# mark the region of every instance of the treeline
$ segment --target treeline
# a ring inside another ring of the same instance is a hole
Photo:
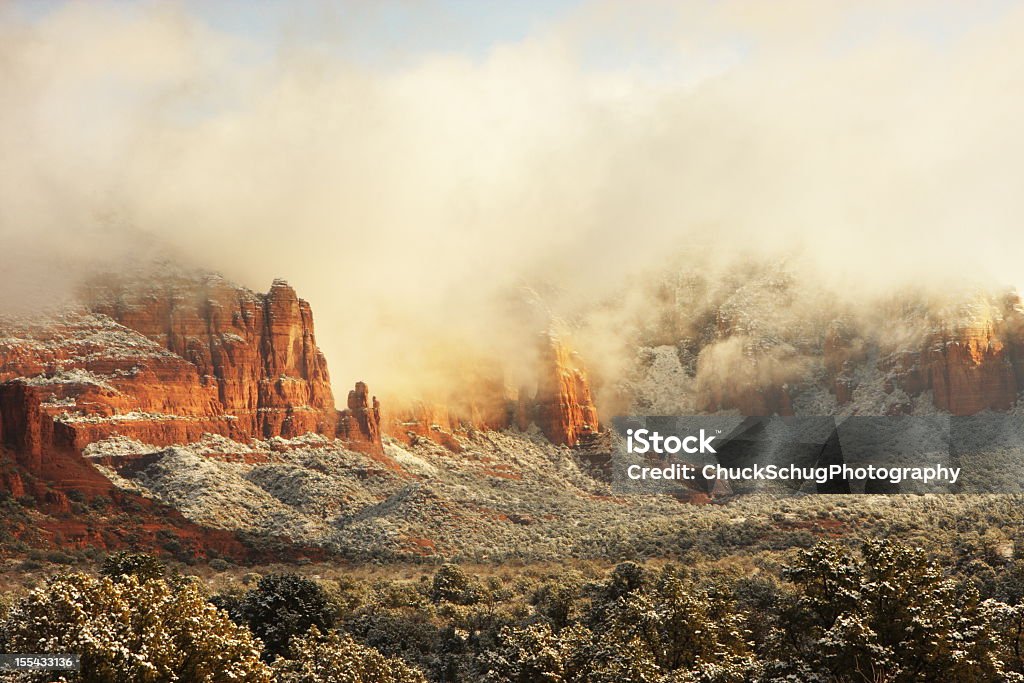
[[[452,564],[417,580],[315,580],[292,574],[246,575],[246,589],[210,595],[199,578],[181,576],[150,556],[124,553],[108,557],[98,574],[59,574],[4,608],[0,625],[0,652],[80,653],[83,670],[66,680],[99,683],[177,681],[253,681],[374,683],[432,681],[651,683],[778,681],[811,682],[1024,681],[1024,563],[1010,559],[995,567],[981,560],[947,568],[929,559],[924,552],[893,541],[868,541],[853,546],[823,541],[776,568],[744,568],[619,565],[601,577],[568,570],[536,578],[477,577]],[[8,680],[53,680],[53,675],[18,678]]]

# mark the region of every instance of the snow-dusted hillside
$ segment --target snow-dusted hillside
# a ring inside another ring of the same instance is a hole
[[[306,544],[313,544],[358,557],[413,557],[433,555],[490,561],[513,556],[547,559],[589,553],[606,541],[638,533],[653,519],[669,519],[686,506],[673,499],[649,496],[624,498],[613,495],[608,485],[593,477],[570,449],[551,445],[541,435],[512,432],[480,432],[461,442],[465,450],[458,455],[424,438],[411,447],[386,438],[386,463],[313,435],[293,440],[278,439],[246,445],[210,436],[195,444],[161,449],[118,438],[94,444],[87,453],[116,485],[171,504],[196,523]]]

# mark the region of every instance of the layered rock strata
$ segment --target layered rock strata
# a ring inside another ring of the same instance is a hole
[[[184,277],[162,278],[147,284],[113,278],[92,282],[84,292],[88,307],[145,336],[195,367],[200,393],[214,399],[208,408],[234,417],[236,432],[251,437],[294,436],[309,432],[329,434],[337,420],[326,360],[316,344],[310,306],[284,281],[276,280],[267,294],[259,294],[234,286],[215,275],[198,280]]]

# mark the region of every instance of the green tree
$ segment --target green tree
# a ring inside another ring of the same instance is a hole
[[[601,675],[611,681],[615,674],[643,681],[647,671],[656,671],[663,675],[684,672],[686,677],[675,676],[673,680],[730,682],[748,680],[755,668],[742,617],[738,614],[728,593],[716,585],[696,585],[686,582],[675,568],[667,567],[660,572],[648,575],[645,588],[630,591],[617,599],[613,605],[604,609],[605,619],[595,628],[596,640],[601,646],[592,652],[595,671],[607,671]],[[632,663],[622,662],[624,656],[630,658]]]
[[[256,588],[246,593],[237,604],[237,613],[231,614],[237,621],[247,626],[264,643],[264,659],[271,662],[274,657],[285,653],[292,638],[303,635],[313,627],[326,631],[334,626],[336,612],[323,588],[315,581],[293,574],[273,574],[260,579]]]
[[[460,605],[471,605],[477,603],[481,598],[481,591],[476,581],[457,565],[446,564],[438,569],[433,578],[430,596],[435,603],[444,602],[449,602]]]
[[[559,631],[579,619],[581,615],[581,606],[582,580],[574,576],[568,578],[548,580],[543,583],[534,590],[531,600],[537,612],[548,620],[555,631]]]
[[[128,576],[136,576],[141,583],[153,579],[167,578],[167,568],[165,564],[153,556],[143,553],[119,552],[109,555],[104,561],[100,570],[101,575],[109,577],[115,581]]]
[[[581,680],[588,661],[586,653],[593,641],[592,634],[586,627],[578,625],[566,628],[556,634],[548,623],[541,622],[522,627],[505,627],[499,635],[499,646],[482,656],[482,666],[488,681],[507,683],[558,683]]]

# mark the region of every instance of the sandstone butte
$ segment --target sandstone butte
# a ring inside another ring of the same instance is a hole
[[[405,440],[427,436],[458,451],[457,432],[536,424],[553,443],[575,445],[582,435],[598,431],[597,413],[582,363],[556,338],[545,335],[535,395],[510,396],[499,376],[481,380],[469,411],[414,402],[387,417],[365,383],[357,382],[340,410],[336,408],[325,357],[316,344],[311,307],[285,282],[277,279],[265,295],[232,285],[219,276],[173,273],[154,278],[108,276],[91,280],[81,289],[80,306],[33,320],[0,320],[0,442],[24,472],[57,486],[37,491],[39,500],[50,500],[59,509],[68,507],[62,490],[109,494],[110,484],[80,456],[87,444],[119,435],[157,446],[191,443],[211,432],[242,442],[275,437],[291,438],[311,432],[343,440],[348,446],[397,468],[384,454],[381,437],[386,432]],[[0,475],[0,486],[16,496],[24,495],[26,485],[19,473],[11,469]]]

